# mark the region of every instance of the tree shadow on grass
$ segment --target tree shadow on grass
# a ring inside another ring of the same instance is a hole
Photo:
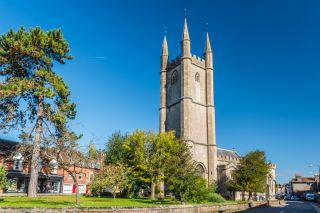
[[[41,208],[55,208],[68,207],[73,205],[74,203],[75,202],[60,200],[53,200],[35,199],[29,199],[31,200],[23,201],[17,201],[15,206],[9,205],[7,205],[11,207],[22,208],[20,207],[27,208],[34,208],[32,207]],[[1,202],[5,204],[5,200],[4,199],[0,199],[0,203]],[[11,200],[10,204],[14,203]],[[6,207],[5,205],[2,207]]]

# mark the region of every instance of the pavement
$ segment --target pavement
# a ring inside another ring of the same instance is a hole
[[[319,204],[315,202],[301,201],[285,201],[287,202],[283,205],[276,206],[270,207],[265,207],[250,209],[251,210],[239,211],[242,213],[320,213],[320,206]]]

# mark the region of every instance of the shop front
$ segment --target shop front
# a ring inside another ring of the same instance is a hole
[[[7,193],[27,193],[29,180],[29,175],[24,174],[24,173],[12,171],[8,171],[7,177],[9,184],[8,188],[3,192]],[[63,177],[62,176],[54,175],[55,176],[51,175],[50,176],[43,174],[39,174],[37,191],[39,192],[37,193],[60,193],[62,192],[61,188],[62,182]]]

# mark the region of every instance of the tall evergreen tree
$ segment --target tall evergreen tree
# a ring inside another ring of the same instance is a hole
[[[40,149],[44,128],[52,128],[52,123],[67,123],[68,119],[74,119],[76,113],[75,108],[75,104],[70,102],[69,98],[70,92],[68,87],[63,80],[53,70],[53,65],[56,63],[64,64],[66,60],[72,59],[68,43],[64,38],[61,31],[56,29],[54,30],[44,31],[38,27],[26,31],[23,27],[16,31],[11,30],[0,37],[0,129],[9,130],[12,128],[18,128],[22,130],[27,126],[32,130],[27,134],[33,139],[33,146],[28,196],[33,197],[37,196],[37,187]]]

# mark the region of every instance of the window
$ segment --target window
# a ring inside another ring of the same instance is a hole
[[[42,160],[40,159],[38,159],[38,165],[37,166],[38,172],[41,172],[42,168]]]
[[[197,173],[198,176],[203,177],[204,177],[205,173],[205,171],[204,167],[200,164],[199,163],[196,167]]]
[[[72,177],[69,173],[68,175],[68,179],[70,179],[71,181]]]
[[[59,191],[60,193],[60,182],[54,182],[53,185],[53,191],[58,193]]]
[[[74,184],[64,183],[63,188],[63,193],[72,193],[73,185]]]
[[[13,169],[16,170],[21,171],[23,169],[22,166],[23,168],[22,164],[24,159],[22,155],[20,154],[22,153],[18,153],[14,155],[13,160],[14,160],[13,165]]]
[[[86,184],[79,184],[79,193],[86,193]]]
[[[171,83],[172,85],[176,83],[178,80],[178,75],[177,71],[174,71],[171,76]]]
[[[195,80],[196,82],[200,82],[200,76],[198,72],[195,74]]]
[[[93,181],[94,175],[95,174],[91,173],[90,172],[89,179],[90,182]]]
[[[19,160],[15,160],[14,163],[14,170],[21,170],[21,161]]]
[[[54,159],[50,161],[51,170],[51,174],[57,174],[58,165],[56,159],[55,161]]]
[[[81,180],[82,180],[83,176],[83,174],[79,174],[78,179]]]

